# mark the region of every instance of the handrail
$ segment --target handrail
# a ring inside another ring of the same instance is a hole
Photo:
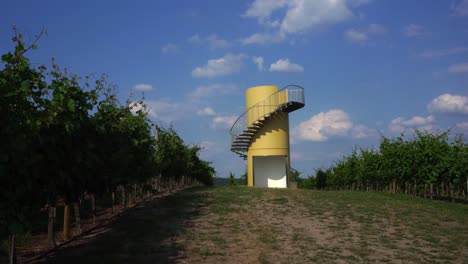
[[[273,112],[283,105],[294,102],[304,104],[304,88],[297,85],[289,85],[285,87],[267,97],[250,107],[236,120],[231,128],[230,132],[231,138],[231,146],[235,139],[247,130],[249,126],[255,123],[263,118],[267,115]],[[254,120],[248,120],[249,118]]]

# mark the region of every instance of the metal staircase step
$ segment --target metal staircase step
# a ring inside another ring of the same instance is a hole
[[[249,144],[244,144],[234,143],[230,146],[233,148],[248,148]]]
[[[262,101],[251,107],[238,118],[231,128],[231,150],[246,159],[249,146],[256,133],[271,119],[275,118],[276,115],[282,112],[289,113],[298,109],[304,107],[304,103],[303,88],[295,85],[289,85]],[[252,123],[247,124],[247,118],[250,112],[248,111],[257,111],[252,113],[258,113],[262,106],[263,111],[270,108],[265,108],[266,105],[271,105],[271,102],[279,102],[276,100],[284,100],[283,97],[276,98],[272,101],[269,99],[281,92],[286,92],[288,101],[280,105],[277,105],[276,108],[260,117]]]
[[[240,148],[245,149],[249,147],[249,144],[234,144],[230,146],[233,148]]]
[[[250,137],[237,137],[234,141],[234,142],[238,142],[249,141],[251,140],[252,136],[248,136]]]
[[[248,149],[248,145],[235,145],[231,146],[231,148],[236,149],[242,150],[246,150]]]

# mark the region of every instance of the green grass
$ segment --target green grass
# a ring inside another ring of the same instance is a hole
[[[276,204],[284,204],[288,203],[288,199],[283,197],[279,197],[281,198],[277,198],[269,200],[269,202]]]
[[[210,208],[224,207],[223,211],[210,211],[225,216],[230,214],[234,217],[241,211],[259,210],[251,208],[256,204],[272,204],[276,206],[270,210],[277,214],[302,212],[304,219],[313,218],[324,224],[322,235],[327,236],[332,240],[343,241],[349,239],[359,241],[355,243],[337,242],[346,246],[353,255],[349,256],[334,252],[329,247],[315,248],[316,253],[312,258],[321,260],[323,256],[331,254],[338,259],[361,262],[371,262],[375,259],[386,261],[398,259],[402,261],[421,262],[452,262],[460,259],[460,253],[464,261],[468,256],[468,219],[468,209],[466,205],[420,199],[405,195],[368,192],[331,192],[300,190],[285,190],[259,189],[240,187],[224,188],[214,188],[210,193],[218,203],[212,203]],[[275,225],[267,227],[257,228],[249,228],[248,232],[256,235],[258,241],[264,244],[266,248],[275,249],[279,239],[276,234],[281,231],[274,230]],[[294,242],[301,241],[304,252],[313,248],[315,241],[295,231],[290,239]],[[389,257],[379,258],[379,249],[387,252]],[[233,204],[239,205],[241,201],[247,201],[241,207],[231,208]],[[259,262],[264,262],[265,258],[259,256]],[[230,221],[224,218],[224,222]]]

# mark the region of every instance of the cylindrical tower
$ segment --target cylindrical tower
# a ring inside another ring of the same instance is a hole
[[[258,86],[247,89],[246,93],[246,107],[248,111],[247,120],[247,125],[249,126],[260,120],[262,124],[251,140],[248,150],[247,157],[247,162],[248,186],[287,188],[289,184],[289,166],[290,162],[289,145],[289,122],[288,113],[283,111],[276,111],[280,105],[288,101],[288,96],[287,92],[279,92],[278,86]]]

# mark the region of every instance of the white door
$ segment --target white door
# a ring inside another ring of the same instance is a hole
[[[287,188],[287,175],[286,170],[287,166],[286,161],[286,156],[254,156],[253,159],[254,183],[254,186],[260,187],[279,188]]]

